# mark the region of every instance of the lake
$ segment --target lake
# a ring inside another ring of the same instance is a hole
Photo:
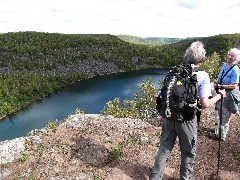
[[[119,97],[121,102],[125,99],[132,99],[135,93],[139,92],[141,83],[149,77],[152,78],[154,87],[158,87],[158,81],[163,80],[169,70],[170,69],[152,69],[150,70],[143,70],[99,76],[93,78],[80,81],[65,87],[55,93],[53,93],[46,97],[33,103],[30,105],[22,109],[16,113],[6,117],[0,121],[0,141],[12,139],[27,135],[27,133],[34,129],[39,129],[45,127],[48,122],[55,120],[61,120],[74,113],[77,108],[81,109],[86,114],[100,114],[104,107],[107,101],[112,101],[115,97]]]

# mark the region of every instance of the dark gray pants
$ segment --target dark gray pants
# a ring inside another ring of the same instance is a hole
[[[163,177],[164,170],[166,166],[168,157],[174,146],[176,139],[177,135],[178,136],[180,145],[181,155],[180,178],[182,180],[188,180],[193,179],[192,172],[193,174],[193,163],[196,156],[195,151],[196,151],[197,135],[197,120],[196,118],[190,121],[178,122],[180,121],[173,121],[166,119],[163,118],[163,126],[162,130],[160,143],[160,147],[157,154],[154,165],[149,178],[151,180],[161,180]]]

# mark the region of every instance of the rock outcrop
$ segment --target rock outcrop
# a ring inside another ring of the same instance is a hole
[[[35,179],[81,179],[88,180],[101,179],[108,180],[112,179],[117,180],[144,180],[148,179],[149,171],[154,162],[155,156],[159,147],[159,139],[161,131],[161,127],[156,123],[149,123],[139,119],[125,118],[114,118],[113,116],[99,115],[84,115],[76,114],[69,117],[58,125],[47,126],[46,128],[32,131],[27,137],[17,139],[9,141],[4,141],[0,143],[1,162],[0,169],[0,179],[4,180],[17,178],[24,179],[30,178]],[[198,179],[210,179],[217,173],[217,152],[219,143],[208,136],[213,131],[214,125],[214,118],[212,110],[208,110],[202,115],[202,120],[200,125],[201,131],[198,138],[197,157],[194,166],[194,176]],[[221,143],[221,179],[240,179],[240,163],[239,159],[240,151],[239,134],[239,117],[235,116],[232,119],[227,140]],[[181,156],[177,140],[176,144],[171,152],[165,172],[165,178],[179,179],[179,168]]]

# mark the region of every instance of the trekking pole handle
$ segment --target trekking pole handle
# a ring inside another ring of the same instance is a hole
[[[221,95],[221,100],[223,98],[223,94],[220,92],[217,93]]]
[[[223,95],[220,91],[216,92],[221,95],[221,99],[223,99]]]

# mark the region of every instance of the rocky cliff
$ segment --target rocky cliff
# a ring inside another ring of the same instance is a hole
[[[103,179],[128,180],[132,179],[137,180],[144,180],[148,179],[149,170],[152,165],[159,146],[159,140],[161,128],[157,123],[157,117],[151,124],[138,119],[124,118],[115,118],[111,116],[99,115],[83,115],[77,114],[70,116],[58,125],[54,124],[49,124],[46,128],[32,131],[27,137],[17,139],[9,141],[4,141],[0,143],[0,179],[12,179],[16,178],[25,179],[79,179],[90,180]],[[218,141],[211,140],[208,135],[214,131],[213,110],[207,110],[202,117],[201,129],[198,140],[197,156],[194,168],[194,174],[197,179],[210,179],[216,174],[217,166]],[[221,179],[240,179],[240,163],[239,158],[240,150],[239,139],[240,135],[239,126],[239,117],[234,116],[231,123],[229,135],[225,141],[221,143]],[[178,139],[169,159],[165,174],[165,179],[178,179],[179,174],[180,153]]]

